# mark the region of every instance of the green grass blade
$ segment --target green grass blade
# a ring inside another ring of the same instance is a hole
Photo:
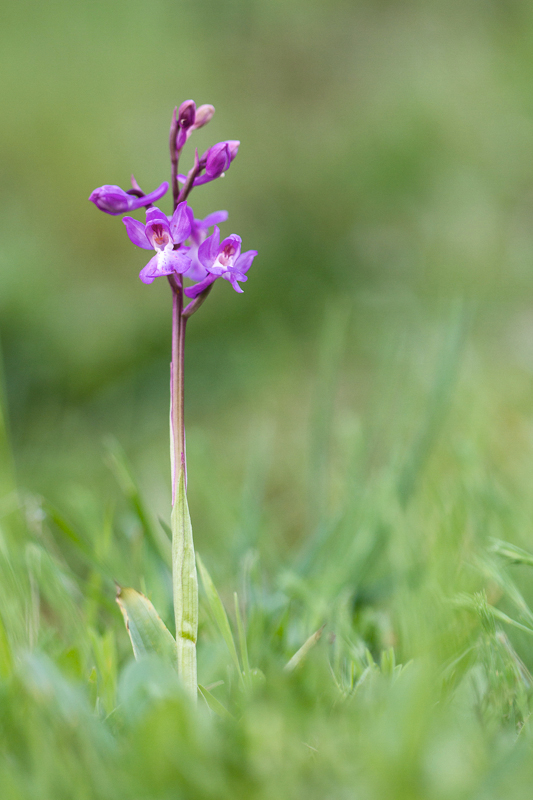
[[[163,622],[149,599],[134,589],[119,587],[116,599],[122,613],[131,641],[136,660],[148,654],[155,654],[175,665],[177,661],[177,650],[174,638]]]
[[[114,475],[124,495],[127,499],[143,530],[147,540],[169,567],[171,564],[171,544],[160,528],[152,523],[133,475],[131,467],[124,452],[117,441],[110,438],[107,443],[107,464]]]
[[[206,688],[199,684],[198,689],[211,711],[212,711],[222,718],[234,720],[234,718],[218,699]]]
[[[244,679],[249,688],[251,685],[251,677],[248,652],[246,636],[242,616],[240,610],[238,596],[236,592],[234,594],[235,611],[239,643],[239,647],[241,658]]]
[[[197,553],[197,562],[201,577],[203,586],[207,597],[210,608],[216,623],[230,653],[232,659],[240,677],[242,678],[242,673],[235,644],[226,612],[217,590],[203,562]]]
[[[320,638],[325,627],[325,624],[310,636],[284,667],[284,671],[289,673],[295,670],[298,665],[301,664],[311,649],[316,645]]]
[[[511,562],[513,564],[522,564],[530,566],[533,566],[533,555],[519,547],[510,543],[498,539],[494,539],[491,547],[491,551]]]

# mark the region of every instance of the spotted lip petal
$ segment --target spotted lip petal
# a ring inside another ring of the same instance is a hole
[[[169,275],[175,273],[184,273],[191,267],[191,260],[187,253],[183,251],[175,251],[169,246],[155,255],[141,271],[139,275],[141,281],[147,284],[152,283],[155,278]]]

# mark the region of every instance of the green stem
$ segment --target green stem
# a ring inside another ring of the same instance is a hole
[[[181,279],[171,282],[173,299],[172,320],[171,406],[170,421],[172,480],[172,513],[171,518],[172,540],[172,571],[178,671],[185,687],[195,700],[197,695],[196,643],[198,622],[198,588],[192,531],[186,495],[186,474],[184,408],[184,349],[187,318],[183,315],[183,288]]]

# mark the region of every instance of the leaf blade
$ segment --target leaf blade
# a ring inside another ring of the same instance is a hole
[[[150,600],[144,595],[132,588],[118,587],[116,600],[121,610],[132,645],[135,658],[138,660],[147,654],[155,654],[177,666],[177,652],[176,641],[158,614]]]

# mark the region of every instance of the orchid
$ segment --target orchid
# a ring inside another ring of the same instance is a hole
[[[169,186],[168,182],[163,182],[159,187],[150,194],[138,196],[138,190],[134,188],[128,192],[115,185],[105,185],[93,190],[89,198],[99,209],[111,215],[118,215],[147,206],[160,199],[168,190]]]
[[[191,266],[185,274],[186,277],[194,281],[200,281],[207,277],[208,272],[198,259],[198,248],[207,237],[209,228],[227,220],[228,216],[228,211],[221,210],[212,213],[202,220],[198,219],[194,219],[191,229],[191,233],[189,239],[190,243],[189,256],[191,259]]]
[[[201,282],[184,290],[188,297],[195,298],[209,286],[220,276],[229,281],[236,292],[242,293],[243,291],[238,282],[247,282],[247,273],[258,251],[250,250],[241,254],[241,237],[235,234],[231,234],[220,243],[220,232],[216,225],[213,234],[204,241],[198,248],[198,260],[208,274]]]
[[[132,176],[132,189],[127,192],[116,186],[106,185],[94,190],[89,199],[103,212],[114,215],[146,207],[145,224],[130,216],[123,217],[128,237],[138,248],[156,251],[139,275],[142,283],[151,284],[158,277],[167,277],[172,291],[172,334],[170,440],[172,491],[171,529],[172,533],[172,578],[176,632],[175,638],[170,634],[148,600],[131,589],[121,589],[117,598],[131,636],[130,615],[141,614],[144,630],[149,619],[149,630],[143,651],[166,652],[177,667],[179,676],[192,698],[197,699],[196,641],[198,622],[198,587],[192,531],[187,503],[184,412],[184,354],[186,326],[189,319],[203,304],[216,280],[221,277],[230,282],[236,292],[243,293],[239,284],[247,281],[247,273],[257,253],[254,249],[241,253],[241,237],[233,233],[220,242],[219,224],[227,219],[228,211],[216,211],[202,219],[195,219],[187,198],[194,187],[213,181],[224,174],[237,154],[240,144],[238,140],[226,140],[213,145],[200,158],[196,149],[193,165],[187,176],[179,175],[178,168],[182,149],[194,131],[208,123],[215,112],[212,105],[197,106],[193,100],[187,100],[174,110],[169,130],[173,213],[170,217],[153,204],[165,194],[169,187],[167,182],[146,196]],[[138,638],[132,637],[134,652],[138,656]],[[185,289],[184,279],[192,280],[195,284]],[[192,299],[184,308],[185,296]]]
[[[156,207],[147,209],[145,225],[131,217],[124,217],[123,221],[130,239],[135,245],[144,249],[155,249],[156,254],[140,272],[139,277],[146,284],[152,283],[156,277],[166,276],[176,273],[181,274],[186,272],[191,266],[191,260],[187,253],[188,248],[177,249],[190,235],[193,218],[192,211],[185,201],[179,204],[170,220]]]

